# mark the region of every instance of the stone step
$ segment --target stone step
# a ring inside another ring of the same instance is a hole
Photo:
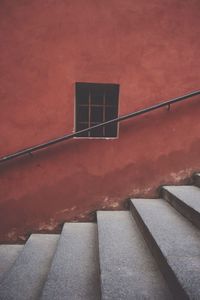
[[[63,300],[67,299],[74,300],[96,300],[100,299],[99,265],[98,258],[97,225],[93,223],[65,223],[52,264],[46,283],[44,287],[41,299],[54,300]]]
[[[199,228],[200,228],[200,190],[198,187],[194,186],[164,186],[162,189],[161,194],[162,192],[162,197],[166,200],[174,207],[183,215],[187,218]]]
[[[197,173],[193,175],[193,181],[196,186],[200,187],[200,173]]]
[[[175,299],[200,299],[200,231],[163,199],[133,199],[131,202],[131,209],[133,214],[151,249],[153,254],[157,261],[169,285],[173,291]]]
[[[101,282],[102,300],[123,300],[142,299],[167,300],[172,299],[171,294],[162,275],[159,270],[157,265],[143,238],[143,237],[130,212],[126,211],[115,212],[107,211],[97,211],[99,247],[100,263],[101,277]]]
[[[3,277],[13,264],[16,259],[18,256],[20,252],[23,248],[23,245],[0,245],[0,281],[1,281]]]
[[[0,285],[0,300],[31,300],[38,299],[42,289],[44,282],[46,279],[57,244],[59,235],[37,234],[32,234],[25,245],[23,249],[17,258],[11,269],[7,272]]]

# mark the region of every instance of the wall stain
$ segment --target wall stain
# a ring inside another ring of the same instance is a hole
[[[0,217],[1,221],[0,238],[1,242],[13,242],[25,240],[30,232],[59,232],[64,222],[95,221],[95,211],[112,209],[121,210],[126,209],[127,197],[158,197],[158,186],[165,184],[182,184],[186,183],[193,172],[200,169],[199,159],[200,141],[194,143],[188,152],[179,151],[173,152],[168,155],[162,155],[155,161],[142,161],[129,164],[120,170],[114,170],[103,176],[97,176],[89,174],[86,170],[81,170],[74,175],[76,177],[69,176],[55,183],[48,186],[40,186],[38,190],[33,194],[29,194],[18,199],[10,199],[0,203]]]

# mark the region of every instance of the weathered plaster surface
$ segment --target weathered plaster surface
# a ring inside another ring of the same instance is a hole
[[[148,1],[144,0],[76,1],[2,0],[0,4],[0,99],[1,103],[0,118],[1,135],[0,142],[0,156],[73,131],[74,125],[74,83],[78,81],[114,83],[120,83],[120,114],[124,114],[200,88],[200,53],[200,21],[199,14],[200,4],[199,0]],[[0,166],[0,241],[23,240],[31,231],[56,231],[64,221],[90,220],[95,218],[94,211],[98,209],[121,209],[125,207],[125,199],[131,195],[150,197],[156,195],[156,190],[161,184],[180,183],[193,172],[200,169],[199,153],[200,149],[200,100],[200,96],[192,100],[172,106],[170,112],[165,108],[120,125],[119,140],[84,140],[76,139],[39,152],[30,157],[25,157]]]

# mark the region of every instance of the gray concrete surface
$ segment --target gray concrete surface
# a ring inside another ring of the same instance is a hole
[[[0,285],[0,300],[31,300],[38,299],[40,293],[42,288],[51,264],[52,258],[56,248],[59,236],[60,235],[34,234],[30,236],[30,237],[11,268],[6,274],[2,281]]]
[[[130,212],[124,211],[116,212],[100,211],[97,213],[98,227],[99,249],[100,260],[101,280],[102,300],[122,300],[145,299],[152,299],[168,300],[172,298],[166,283],[161,274],[156,263],[149,250],[138,227],[132,217]]]
[[[192,222],[200,229],[200,190],[198,187],[194,186],[164,186],[162,189],[162,196],[173,206],[181,213]]]
[[[96,223],[66,223],[63,229],[56,253],[55,254],[50,272],[41,297],[42,300],[96,300],[100,299],[99,265],[98,258],[97,231]]]
[[[180,214],[163,199],[133,199],[132,203],[143,222],[147,228],[146,235],[151,235],[170,268],[171,272],[173,272],[185,293],[185,299],[200,299],[200,230],[194,226],[184,217]]]
[[[163,188],[186,204],[190,207],[191,207],[195,210],[200,213],[200,190],[198,187],[194,186],[164,186]]]
[[[23,248],[23,245],[0,245],[0,283],[4,275],[10,268],[16,259]]]

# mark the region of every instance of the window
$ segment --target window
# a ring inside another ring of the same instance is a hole
[[[76,83],[76,132],[96,125],[118,117],[118,106],[119,88],[119,84],[107,84],[85,83]],[[118,129],[118,123],[113,123],[115,124],[110,124],[103,127],[97,128],[85,133],[79,134],[78,137],[117,137]]]

